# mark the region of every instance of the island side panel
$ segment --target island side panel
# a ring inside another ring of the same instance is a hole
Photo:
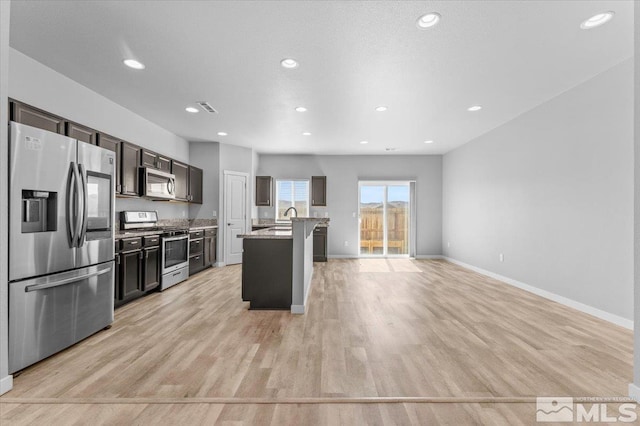
[[[254,239],[244,238],[243,243],[242,284],[242,300],[250,302],[250,309],[290,309],[292,300],[292,279],[293,243],[291,239]]]

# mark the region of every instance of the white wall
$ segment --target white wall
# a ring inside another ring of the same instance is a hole
[[[8,228],[8,183],[7,179],[8,173],[8,128],[5,124],[0,129],[0,145],[3,151],[0,155],[0,229],[3,236],[0,240],[0,395],[12,389],[12,376],[8,376],[8,239],[5,232]],[[9,54],[10,1],[0,1],[0,123],[8,123],[8,106],[7,92],[9,77],[9,70],[8,66]]]
[[[189,144],[183,139],[78,83],[27,56],[11,47],[10,52],[9,76],[11,81],[8,91],[10,97],[103,132],[185,162],[189,162]],[[145,210],[158,210],[161,218],[179,218],[188,216],[188,204],[160,202],[155,202],[143,199],[118,199],[116,201],[116,211],[136,209]]]
[[[190,218],[207,219],[217,218],[219,214],[220,174],[220,144],[216,142],[190,142],[189,149],[190,164],[199,168],[203,169],[203,202],[201,205],[195,204],[191,204],[189,208],[190,212]],[[215,210],[216,216],[212,215]]]
[[[358,180],[416,180],[417,210],[417,255],[440,255],[442,251],[442,156],[360,156],[300,155],[260,155],[257,174],[271,176],[275,178],[310,178],[315,175],[327,176],[327,207],[311,208],[311,217],[316,211],[322,218],[326,211],[330,218],[328,255],[358,257],[358,220],[354,215],[358,210]],[[259,218],[275,218],[275,207],[258,207]],[[348,246],[344,246],[344,241],[348,241]]]
[[[633,315],[633,61],[629,59],[444,156],[443,196],[444,200],[443,247],[445,256],[584,304],[629,321]],[[504,253],[504,263],[499,262],[499,253]]]

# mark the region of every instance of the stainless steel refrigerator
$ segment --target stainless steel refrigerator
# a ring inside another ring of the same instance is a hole
[[[69,346],[108,326],[113,320],[114,282],[114,202],[115,153],[62,135],[11,122],[10,127],[10,152],[9,266],[9,372],[16,372]]]

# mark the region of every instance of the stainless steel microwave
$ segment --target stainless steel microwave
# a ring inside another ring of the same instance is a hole
[[[175,199],[175,175],[151,168],[146,167],[141,169],[141,179],[143,191],[143,196],[154,199],[163,200],[170,200]]]

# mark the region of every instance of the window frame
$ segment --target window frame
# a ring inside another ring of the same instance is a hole
[[[310,214],[311,203],[310,202],[310,179],[300,178],[275,178],[275,223],[283,223],[291,221],[285,218],[283,219],[279,218],[279,209],[280,205],[279,194],[279,182],[306,182],[307,192],[306,202],[308,214]],[[293,202],[295,205],[295,186],[292,186],[292,194]]]

